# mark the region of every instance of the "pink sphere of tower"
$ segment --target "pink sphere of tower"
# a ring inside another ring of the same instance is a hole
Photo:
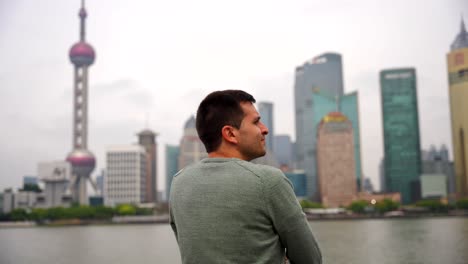
[[[66,160],[71,163],[72,167],[73,174],[82,176],[88,176],[93,171],[95,167],[96,161],[94,156],[90,151],[82,149],[75,149],[68,155]]]
[[[87,43],[83,41],[80,41],[72,46],[69,53],[69,56],[72,63],[77,66],[90,66],[88,65],[94,64],[93,63],[95,59],[95,52],[92,46]]]

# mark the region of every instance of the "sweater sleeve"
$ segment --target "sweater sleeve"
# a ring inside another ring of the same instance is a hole
[[[265,191],[266,201],[269,213],[272,219],[274,227],[280,238],[281,243],[286,249],[286,254],[291,264],[295,263],[300,264],[304,263],[311,264],[318,264],[322,263],[322,258],[320,250],[310,228],[309,224],[295,195],[291,184],[285,176],[281,174],[281,178],[272,177],[278,179],[271,187],[267,187]]]
[[[169,206],[169,219],[170,225],[174,233],[176,239],[178,242],[178,237],[177,228],[175,224],[174,218],[172,213],[172,209],[170,205]]]

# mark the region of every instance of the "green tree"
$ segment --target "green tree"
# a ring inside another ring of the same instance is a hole
[[[0,221],[10,221],[10,216],[11,215],[7,214],[0,212]]]
[[[394,200],[388,199],[384,199],[380,201],[379,201],[375,204],[375,208],[379,213],[383,213],[396,210],[399,208],[399,203],[392,201]]]
[[[361,214],[365,212],[365,208],[370,204],[367,201],[363,200],[358,200],[360,201],[355,201],[351,203],[348,207],[348,209],[355,213],[359,213]]]
[[[10,216],[11,220],[16,221],[25,221],[29,219],[28,214],[25,209],[20,208],[16,208],[18,209],[15,209],[10,212]]]
[[[457,200],[456,205],[457,208],[459,209],[463,209],[468,210],[468,198],[463,198],[465,199],[461,199]]]
[[[31,218],[29,219],[36,221],[36,222],[40,222],[46,220],[48,215],[48,210],[46,209],[38,208],[34,208],[36,209],[32,209],[32,210],[29,217]]]
[[[100,206],[96,206],[95,209],[95,219],[109,219],[113,217],[115,213],[115,211],[114,209],[110,207]]]
[[[66,211],[65,208],[61,207],[52,207],[54,208],[49,208],[47,211],[47,219],[52,220],[57,220],[70,218]]]
[[[427,208],[432,212],[439,213],[446,212],[449,210],[449,206],[437,200],[421,200],[417,202],[416,203],[415,205],[419,207],[423,207]]]
[[[26,191],[30,191],[35,192],[37,193],[42,192],[42,191],[38,185],[37,184],[27,183],[23,185],[23,189],[21,190]]]
[[[93,219],[95,215],[95,210],[93,207],[87,206],[82,205],[82,206],[68,208],[67,210],[69,210],[72,216],[72,218],[85,219]]]
[[[144,208],[136,207],[136,215],[149,215],[153,214],[153,213],[152,209],[148,208]]]
[[[122,204],[118,206],[117,207],[117,214],[120,215],[124,216],[125,215],[135,215],[136,213],[136,207],[134,205],[128,204]]]

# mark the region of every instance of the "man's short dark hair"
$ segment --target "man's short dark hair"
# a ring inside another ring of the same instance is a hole
[[[196,127],[198,134],[208,153],[216,150],[221,145],[221,131],[223,126],[229,125],[239,129],[244,116],[244,113],[240,105],[241,102],[248,102],[255,103],[256,101],[253,96],[241,90],[225,90],[223,91],[215,91],[206,96],[204,100],[200,104],[197,111],[196,120]]]

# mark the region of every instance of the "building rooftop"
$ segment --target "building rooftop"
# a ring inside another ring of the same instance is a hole
[[[468,46],[468,33],[466,30],[466,29],[463,18],[462,17],[460,27],[460,31],[456,37],[454,41],[451,45],[451,51],[457,50],[458,49],[467,48]]]

